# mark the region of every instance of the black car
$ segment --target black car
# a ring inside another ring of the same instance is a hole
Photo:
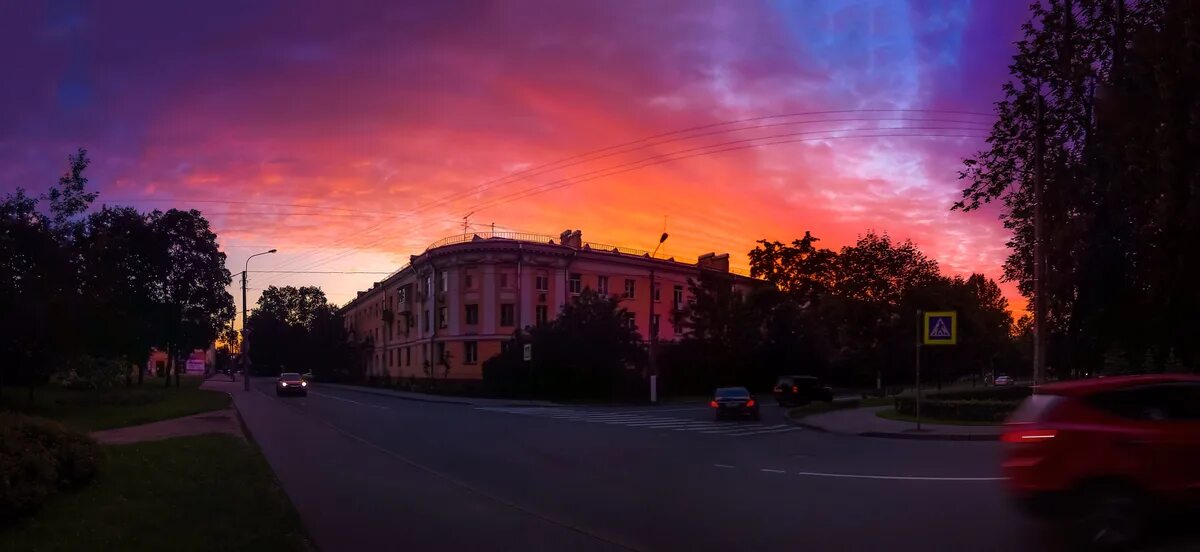
[[[710,405],[713,409],[717,420],[729,417],[741,418],[746,417],[756,420],[760,420],[759,406],[745,387],[724,387],[716,390]]]
[[[812,376],[782,376],[778,380],[773,392],[777,402],[780,406],[805,404],[816,401],[833,402],[832,388],[821,384],[817,378]]]
[[[277,381],[276,391],[278,396],[290,395],[295,395],[306,396],[308,384],[300,374],[296,373],[281,373]]]

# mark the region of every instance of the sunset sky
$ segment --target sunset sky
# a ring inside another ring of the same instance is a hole
[[[1008,236],[991,209],[966,214],[948,211],[963,185],[956,178],[962,159],[981,148],[1026,11],[1026,2],[1008,0],[695,2],[602,1],[340,2],[209,0],[202,2],[11,2],[0,10],[0,193],[22,187],[39,193],[55,182],[74,148],[87,147],[94,162],[89,174],[102,203],[201,209],[212,221],[235,274],[250,253],[276,247],[281,253],[256,259],[251,269],[390,272],[438,238],[461,232],[465,215],[473,230],[496,228],[556,235],[564,229],[582,229],[584,239],[651,250],[665,224],[670,236],[661,254],[688,261],[707,251],[728,252],[740,268],[757,239],[789,241],[811,230],[827,248],[841,247],[869,229],[913,240],[950,274],[981,272],[999,279]],[[382,276],[367,274],[284,275],[251,273],[251,304],[266,285],[317,284],[339,305]],[[1024,307],[1012,284],[1003,285],[1015,308]]]

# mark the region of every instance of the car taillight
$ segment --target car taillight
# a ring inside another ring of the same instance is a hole
[[[1007,443],[1027,443],[1044,442],[1053,439],[1057,436],[1058,432],[1052,429],[1031,429],[1027,430],[1018,430],[1006,432],[1002,435],[1001,440]]]
[[[714,400],[710,402],[710,406],[714,408],[717,408],[719,405],[717,401],[715,400]]]
[[[746,405],[747,407],[751,407],[755,406],[755,401],[752,399],[751,399],[747,401]]]
[[[794,393],[798,393],[799,389],[798,390],[798,386],[793,386],[792,388],[792,392]]]

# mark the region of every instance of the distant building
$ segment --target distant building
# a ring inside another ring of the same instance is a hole
[[[633,314],[636,326],[644,340],[656,320],[659,340],[668,341],[680,337],[682,330],[674,325],[672,314],[685,306],[689,297],[688,278],[696,279],[703,270],[729,276],[732,286],[748,288],[758,281],[730,271],[728,254],[705,254],[694,264],[654,258],[644,251],[582,241],[581,231],[565,231],[558,237],[510,233],[467,234],[440,240],[381,282],[364,291],[341,310],[351,338],[364,347],[367,376],[424,377],[429,365],[433,376],[455,379],[481,379],[483,361],[499,353],[517,328],[531,327],[556,317],[564,304],[586,288],[622,298],[621,305]],[[650,320],[650,306],[653,299],[655,321]],[[651,273],[657,289],[650,289]]]

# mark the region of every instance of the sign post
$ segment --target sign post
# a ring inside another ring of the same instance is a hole
[[[523,360],[527,362],[532,360],[532,344],[527,343],[523,345]]]
[[[957,341],[957,316],[956,311],[932,311],[924,312],[917,310],[917,317],[921,322],[922,326],[921,333],[922,338],[916,345],[916,408],[917,430],[921,430],[921,390],[920,369],[921,347],[933,345],[955,345]]]

